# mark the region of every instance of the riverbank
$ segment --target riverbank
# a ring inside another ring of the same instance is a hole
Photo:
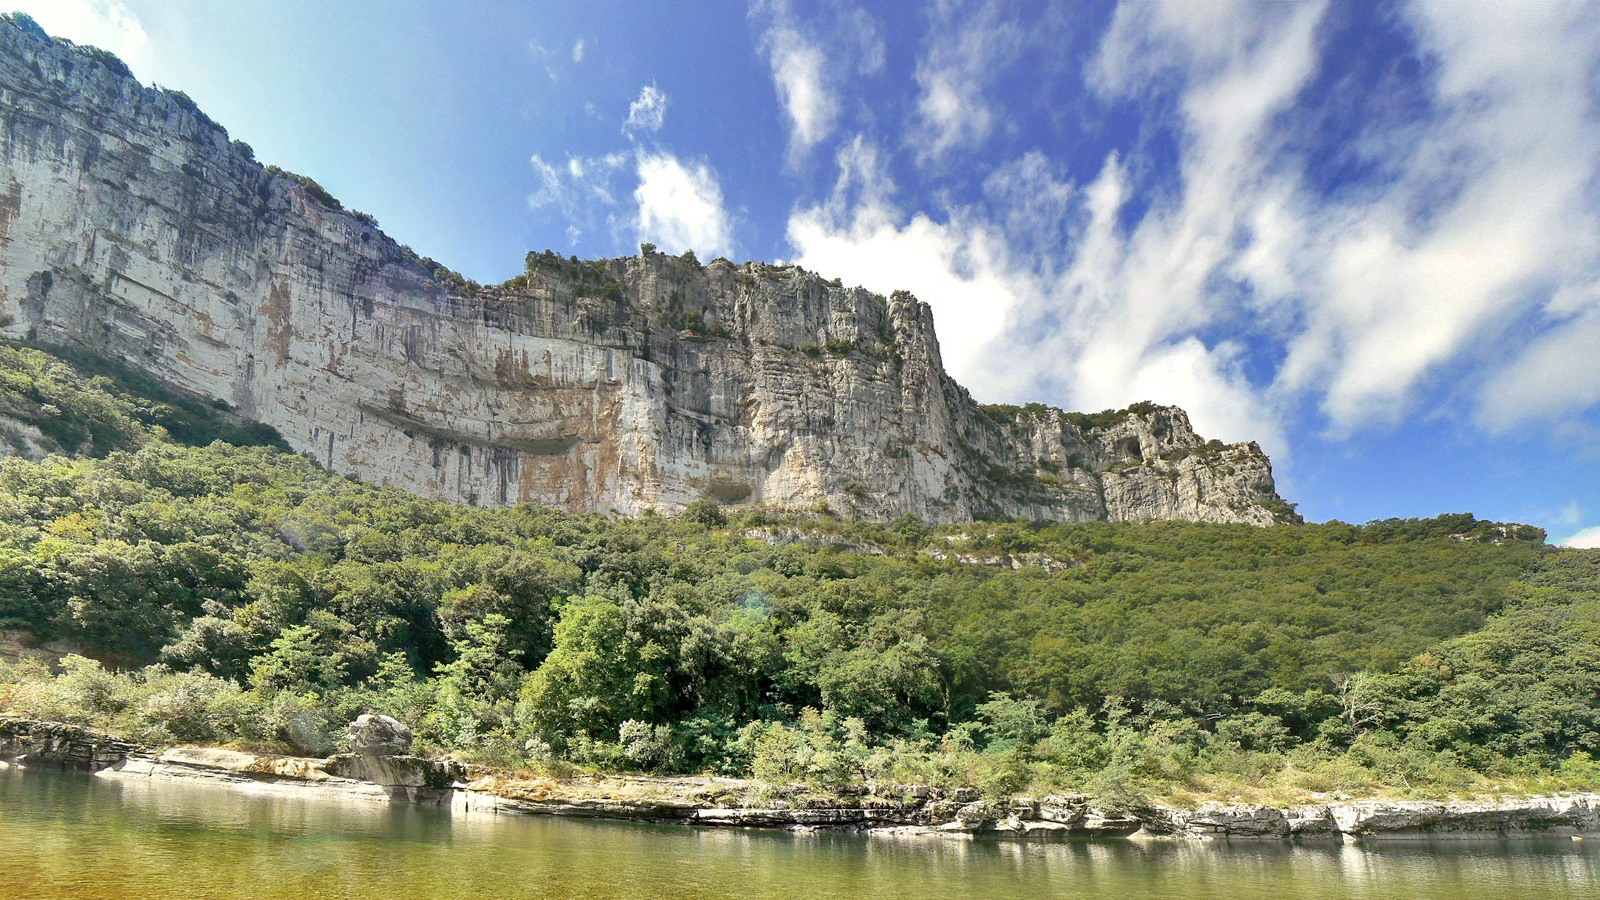
[[[1347,837],[1357,839],[1600,834],[1600,794],[1428,801],[1364,799],[1290,806],[1204,801],[1185,807],[1150,804],[1127,809],[1103,808],[1082,795],[1061,794],[994,802],[965,789],[945,791],[914,785],[856,789],[821,795],[798,785],[780,786],[739,779],[711,777],[583,776],[568,778],[524,777],[474,770],[457,762],[404,755],[341,754],[325,758],[267,755],[215,748],[147,748],[69,724],[0,718],[0,765],[83,770],[105,779],[148,779],[211,785],[252,793],[441,805],[461,815],[551,815],[723,827],[866,831],[897,834],[989,835],[1029,839],[1074,838],[1197,837],[1302,839]]]

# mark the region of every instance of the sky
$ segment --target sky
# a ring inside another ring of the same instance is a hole
[[[592,257],[630,255],[646,240],[669,252],[793,263],[882,293],[906,288],[933,307],[947,369],[982,402],[1038,402],[1090,411],[1147,400],[1184,406],[1202,436],[1257,441],[1272,456],[1280,490],[1310,520],[1360,521],[1459,512],[1544,526],[1554,541],[1600,547],[1600,8],[1592,3],[1310,3],[939,0],[926,4],[783,0],[682,4],[605,2],[479,3],[172,0],[0,0],[35,17],[50,33],[117,52],[142,80],[182,90],[265,161],[315,178],[347,205],[375,215],[393,237],[485,283],[519,274],[528,249]]]

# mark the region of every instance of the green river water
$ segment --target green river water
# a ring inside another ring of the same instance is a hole
[[[452,817],[446,810],[253,796],[213,787],[127,782],[16,769],[0,772],[0,898],[248,898],[252,900],[283,898],[785,898],[1182,898],[1190,900],[1221,898],[1404,898],[1408,900],[1469,900],[1473,898],[1600,898],[1600,839],[1484,839],[1347,844],[1342,842],[1176,841],[1033,842],[770,832],[521,817]]]

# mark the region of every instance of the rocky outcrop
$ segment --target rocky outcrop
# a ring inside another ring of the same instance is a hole
[[[1591,832],[1600,830],[1600,796],[1585,794],[1570,796],[1510,799],[1441,801],[1359,801],[1331,805],[1327,812],[1335,830],[1346,835],[1403,835],[1426,836],[1491,833],[1506,834],[1557,831]]]
[[[435,790],[448,789],[465,777],[465,767],[456,762],[409,755],[338,754],[326,760],[324,768],[329,774],[349,779],[368,782],[392,788],[423,788]]]
[[[879,519],[910,512],[932,522],[992,517],[1062,520],[1184,519],[1263,524],[1295,518],[1275,492],[1269,461],[1254,444],[1210,445],[1194,434],[1182,410],[1148,405],[1115,415],[1078,416],[1043,407],[982,409],[943,370],[929,306],[903,293],[886,298],[793,268],[662,255],[585,262],[530,254],[526,274],[500,287],[474,289],[386,237],[369,217],[343,209],[313,182],[265,168],[181,94],[142,86],[113,58],[0,23],[0,333],[12,338],[77,348],[123,360],[179,389],[275,427],[293,447],[336,471],[432,497],[477,504],[532,503],[629,515],[650,508],[674,510],[698,498],[792,509],[827,504],[838,512]]]
[[[327,770],[327,759],[269,756],[212,748],[172,748],[154,755],[134,754],[95,773],[99,777],[110,780],[137,781],[148,780],[223,787],[252,794],[323,797],[381,802],[423,802],[448,797],[439,793],[392,787],[335,775]]]
[[[777,785],[721,777],[580,776],[566,779],[509,777],[488,773],[473,774],[460,762],[383,752],[350,753],[321,758],[268,755],[213,748],[172,748],[157,752],[74,725],[0,717],[0,769],[8,765],[89,770],[107,778],[151,779],[225,785],[250,791],[448,805],[460,814],[531,814],[680,823],[693,825],[941,834],[988,834],[1023,838],[1165,836],[1213,838],[1415,838],[1460,836],[1577,835],[1600,833],[1600,794],[1439,801],[1355,800],[1286,807],[1244,803],[1204,802],[1187,808],[1151,804],[1123,810],[1100,806],[1086,795],[1062,794],[995,802],[965,788],[946,790],[919,785],[859,785],[820,795],[801,785]],[[397,747],[392,726],[369,718],[355,733],[384,738],[367,747]]]
[[[352,735],[361,734],[363,752],[320,758],[266,755],[224,749],[179,747],[157,752],[97,731],[66,723],[0,716],[0,763],[25,767],[95,772],[120,777],[147,777],[171,780],[302,787],[309,785],[336,788],[345,793],[412,799],[451,789],[466,777],[465,767],[456,761],[410,756],[409,729],[389,717],[364,717],[351,725]],[[387,753],[386,748],[401,748],[407,753]]]
[[[0,717],[0,760],[26,767],[37,767],[81,771],[97,771],[120,762],[139,749],[138,745],[78,726],[65,723],[4,717]]]
[[[975,799],[971,791],[944,792],[916,785],[891,788],[878,793],[862,790],[831,796],[814,796],[797,786],[783,787],[723,778],[659,778],[595,777],[562,782],[543,780],[532,783],[488,777],[464,784],[449,798],[452,808],[462,814],[519,814],[618,819],[714,826],[889,832],[904,834],[980,834],[1031,839],[1157,837],[1253,839],[1394,838],[1461,836],[1576,835],[1600,833],[1600,794],[1475,801],[1356,801],[1296,807],[1210,802],[1187,808],[1150,805],[1124,811],[1099,806],[1083,795],[1052,795],[1000,803]]]
[[[213,783],[245,787],[257,792],[298,792],[309,788],[336,795],[387,800],[445,802],[466,772],[457,762],[405,755],[387,756],[341,754],[326,758],[263,755],[215,748],[172,748],[156,754],[131,753],[98,770],[106,777]]]
[[[59,639],[41,642],[31,631],[0,629],[0,661],[31,660],[50,666],[56,665],[64,657],[70,655],[84,655],[84,648],[71,642]]]

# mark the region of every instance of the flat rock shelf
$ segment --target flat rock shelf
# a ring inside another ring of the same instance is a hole
[[[458,762],[407,755],[342,754],[324,758],[266,755],[224,749],[181,747],[153,750],[64,723],[0,718],[0,760],[21,766],[86,771],[105,779],[166,781],[209,785],[264,795],[320,797],[447,807],[460,815],[545,815],[723,827],[1028,838],[1419,838],[1528,835],[1570,837],[1600,833],[1600,794],[1437,801],[1347,800],[1296,806],[1208,802],[1185,808],[1155,804],[1125,809],[1103,808],[1082,795],[1054,795],[995,802],[963,789],[945,792],[919,785],[861,786],[829,796],[814,795],[801,786],[768,785],[741,779],[701,777],[588,776],[568,778],[523,778],[476,772]]]

